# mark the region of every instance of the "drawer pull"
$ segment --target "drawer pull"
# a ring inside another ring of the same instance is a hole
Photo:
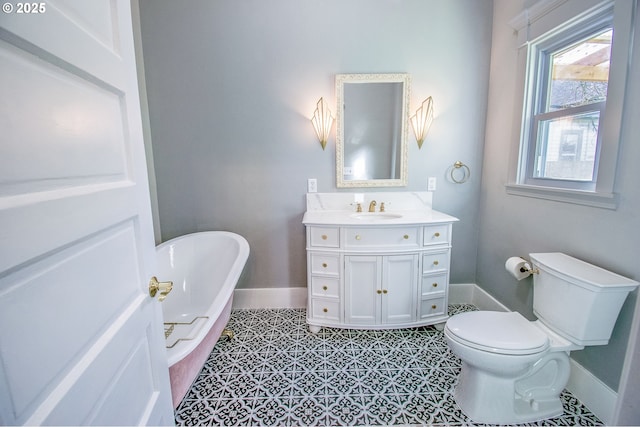
[[[327,240],[328,236],[325,234],[324,234],[321,236],[322,240]]]
[[[438,283],[433,283],[432,285],[435,289],[438,285]]]
[[[432,309],[436,309],[437,308],[437,304],[436,306],[435,304],[431,306]]]
[[[322,286],[322,288],[324,291],[328,290],[328,288],[325,284],[325,286]]]
[[[328,309],[327,308],[323,308],[323,312],[326,313],[328,312]],[[434,307],[435,309],[435,306]]]
[[[438,265],[439,264],[438,260],[435,260],[433,263],[433,265]]]
[[[437,232],[433,235],[436,237],[440,237],[440,233],[438,232]]]
[[[402,237],[406,240],[410,239],[409,238],[409,235],[406,234]]]
[[[329,267],[328,266],[327,263],[322,263],[322,267],[325,268]]]

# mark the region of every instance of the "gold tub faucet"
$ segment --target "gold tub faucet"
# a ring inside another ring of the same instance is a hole
[[[376,204],[377,204],[375,200],[372,200],[369,205],[369,207],[368,211],[371,212],[375,212],[375,208]]]

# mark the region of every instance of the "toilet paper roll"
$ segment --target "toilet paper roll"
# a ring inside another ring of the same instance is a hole
[[[531,266],[527,261],[520,257],[509,257],[505,263],[505,269],[513,276],[518,280],[521,280],[527,277],[531,274]]]

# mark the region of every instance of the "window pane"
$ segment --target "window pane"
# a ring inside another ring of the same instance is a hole
[[[611,50],[612,30],[608,29],[588,39],[575,44],[570,47],[551,54],[550,57],[552,70],[549,88],[547,111],[552,111],[606,100],[609,71],[609,62]]]
[[[573,115],[560,118],[539,121],[534,171],[533,176],[537,178],[582,181],[593,181],[600,111],[592,111],[586,113]]]

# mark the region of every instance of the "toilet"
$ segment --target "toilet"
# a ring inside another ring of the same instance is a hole
[[[563,410],[560,394],[567,384],[570,374],[569,351],[582,349],[586,346],[607,344],[621,308],[628,294],[638,286],[637,282],[561,253],[530,253],[533,282],[533,311],[538,320],[530,321],[517,312],[478,311],[461,313],[450,317],[445,325],[444,332],[449,347],[462,361],[462,370],[453,393],[456,403],[473,422],[496,424],[508,424],[533,422],[561,415]]]

